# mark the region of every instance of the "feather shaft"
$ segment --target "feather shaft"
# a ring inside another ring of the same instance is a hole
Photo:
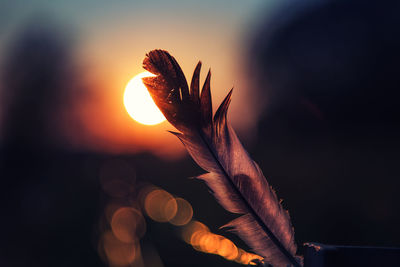
[[[221,104],[213,117],[210,87],[211,72],[209,70],[201,92],[199,92],[199,77],[201,62],[196,66],[190,87],[190,92],[183,73],[175,59],[168,52],[161,50],[153,50],[146,57],[143,63],[145,69],[158,76],[143,78],[145,84],[157,105],[171,124],[175,126],[181,133],[174,133],[185,146],[189,153],[198,165],[209,173],[197,177],[206,183],[219,203],[227,210],[242,216],[225,225],[237,234],[257,253],[264,256],[266,261],[276,267],[301,266],[296,255],[296,245],[294,241],[294,234],[288,213],[282,207],[259,167],[250,157],[241,144],[234,131],[227,121],[227,111],[231,101],[232,89]]]
[[[292,264],[297,267],[301,267],[301,266],[293,256],[287,250],[281,243],[275,235],[261,219],[241,193],[229,178],[229,176],[226,171],[217,158],[215,154],[209,145],[205,140],[204,136],[202,134],[201,136],[203,140],[203,141],[207,146],[215,160],[221,169],[221,170],[227,178],[228,181],[237,195],[240,197],[246,207],[250,212],[262,229],[266,232],[268,236],[281,252],[281,253],[285,255]],[[232,91],[233,90],[231,90],[230,95]]]

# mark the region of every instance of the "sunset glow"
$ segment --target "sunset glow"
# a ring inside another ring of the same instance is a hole
[[[154,102],[142,81],[143,77],[155,76],[148,72],[144,72],[137,75],[129,81],[125,89],[124,98],[124,104],[127,111],[130,116],[136,121],[142,124],[147,125],[155,125],[160,123],[166,120],[164,116],[158,108]]]

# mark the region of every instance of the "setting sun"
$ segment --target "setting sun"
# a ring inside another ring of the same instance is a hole
[[[155,125],[160,123],[166,120],[164,116],[158,108],[154,102],[142,81],[143,77],[155,76],[149,72],[142,72],[130,80],[127,85],[125,89],[124,98],[124,104],[127,111],[130,116],[136,121],[142,124],[149,125]]]

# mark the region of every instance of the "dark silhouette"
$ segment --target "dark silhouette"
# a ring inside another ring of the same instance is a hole
[[[0,224],[2,231],[2,241],[0,245],[0,266],[97,266],[100,261],[97,256],[93,234],[93,226],[96,222],[97,216],[98,185],[95,166],[88,165],[94,158],[66,150],[60,142],[61,111],[65,106],[75,78],[71,70],[71,44],[67,42],[60,29],[49,21],[44,24],[34,23],[25,29],[10,47],[8,57],[3,63],[2,78],[5,94],[6,112],[1,150],[1,183],[0,206],[2,213]]]
[[[400,198],[398,191],[400,184],[399,158],[400,110],[398,103],[400,79],[398,64],[400,60],[400,18],[397,14],[400,10],[400,2],[392,1],[379,2],[375,1],[290,1],[270,18],[260,25],[249,48],[249,65],[257,71],[255,86],[261,88],[267,102],[265,115],[260,124],[258,148],[254,153],[265,173],[291,213],[299,242],[316,241],[324,243],[349,245],[400,246],[399,214]]]

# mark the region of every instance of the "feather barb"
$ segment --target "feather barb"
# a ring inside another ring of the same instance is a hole
[[[158,76],[142,78],[145,84],[157,105],[170,123],[181,132],[174,134],[180,139],[195,162],[208,173],[197,177],[206,183],[219,203],[227,210],[242,215],[224,226],[228,228],[242,239],[257,253],[265,257],[265,261],[276,267],[301,266],[301,260],[296,255],[296,245],[294,239],[294,232],[287,211],[283,209],[275,193],[270,187],[258,165],[252,160],[241,144],[234,131],[227,120],[227,113],[232,94],[232,89],[228,94],[212,118],[212,105],[210,85],[211,75],[210,70],[200,93],[199,90],[199,77],[201,66],[200,61],[196,67],[192,79],[189,91],[186,79],[176,60],[165,50],[154,50],[147,54],[143,62],[144,68]]]

